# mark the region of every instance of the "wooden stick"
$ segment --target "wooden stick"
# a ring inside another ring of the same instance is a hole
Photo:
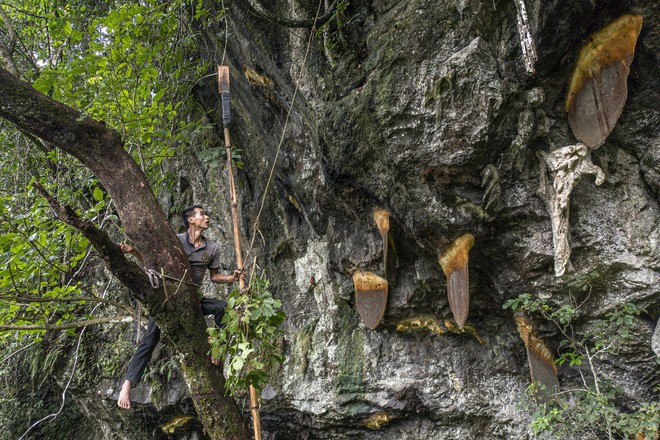
[[[218,82],[222,100],[224,132],[227,160],[227,166],[229,177],[230,195],[234,237],[237,265],[237,269],[243,270],[243,259],[240,238],[240,232],[238,218],[238,200],[232,166],[231,149],[231,140],[228,126],[230,121],[229,106],[229,66],[218,66]],[[253,423],[254,436],[255,440],[261,440],[261,426],[259,409],[258,394],[254,386],[250,385],[249,389],[250,401],[250,407]],[[239,286],[242,291],[245,287],[245,283],[242,277],[239,277]]]

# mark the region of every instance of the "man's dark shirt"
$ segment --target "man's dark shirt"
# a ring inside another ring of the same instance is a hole
[[[192,278],[194,283],[198,285],[202,284],[206,270],[209,269],[219,269],[221,265],[220,266],[219,245],[214,241],[204,237],[205,243],[196,249],[190,241],[187,231],[176,235],[181,243],[192,268]]]

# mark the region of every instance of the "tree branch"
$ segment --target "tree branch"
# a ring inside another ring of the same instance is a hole
[[[113,323],[132,322],[133,316],[115,315],[116,316],[99,318],[88,320],[62,324],[45,324],[23,325],[0,325],[0,331],[27,330],[63,330],[77,328],[81,328],[94,325]]]
[[[0,300],[30,303],[60,302],[80,302],[84,301],[89,302],[95,302],[104,303],[124,310],[129,313],[133,314],[136,312],[133,308],[121,303],[103,298],[93,297],[78,297],[56,298],[33,297],[29,296],[24,297],[4,296],[0,296]]]
[[[61,204],[51,195],[47,191],[39,182],[35,181],[32,186],[37,189],[53,208],[58,219],[78,229],[90,242],[101,255],[102,258],[126,285],[131,287],[136,295],[140,297],[148,290],[152,289],[147,276],[137,264],[127,259],[119,247],[106,232],[98,228],[90,221],[79,217],[70,206]]]
[[[259,16],[279,25],[289,28],[310,28],[314,26],[319,27],[323,25],[333,17],[335,13],[335,9],[339,1],[340,0],[335,0],[326,11],[325,15],[315,20],[294,20],[276,17],[264,9],[258,0],[246,0],[239,3],[246,6],[248,10],[254,14]]]
[[[0,68],[0,95],[3,99],[0,105],[0,117],[7,119],[19,128],[36,136],[76,158],[97,176],[113,200],[128,237],[137,244],[145,258],[145,267],[159,271],[163,267],[167,274],[180,278],[189,266],[181,245],[155,197],[147,178],[124,148],[124,144],[118,132],[72,108],[50,98],[9,73],[6,69]],[[109,246],[109,240],[103,245],[107,249],[99,249],[99,241],[88,237],[109,261],[111,271],[126,269],[126,264],[113,265],[113,260],[124,261],[118,246]],[[99,235],[71,216],[71,221],[92,235]],[[155,293],[151,299],[162,303],[160,295]],[[123,274],[117,273],[118,277],[126,284]],[[65,210],[60,213],[70,218]],[[130,286],[135,292],[136,286]]]
[[[0,2],[0,6],[4,6],[12,9],[23,14],[36,18],[47,20],[49,19],[48,17],[36,14],[28,11],[24,9],[21,9],[11,4],[4,2]]]
[[[7,68],[11,73],[17,77],[20,76],[16,65],[13,56],[17,41],[17,35],[7,13],[1,5],[0,8],[0,16],[7,30],[9,38],[8,44],[0,43],[0,53]]]

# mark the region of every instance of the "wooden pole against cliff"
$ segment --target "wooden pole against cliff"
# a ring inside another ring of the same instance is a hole
[[[229,125],[231,120],[230,105],[230,91],[229,66],[218,66],[218,81],[219,91],[221,95],[222,113],[227,160],[227,169],[228,169],[233,229],[237,267],[239,270],[243,270],[243,259],[240,240],[240,234],[238,218],[238,202],[232,166],[231,145],[229,129]],[[249,389],[250,401],[250,407],[253,423],[254,436],[255,440],[261,440],[261,428],[259,408],[258,395],[254,386],[250,385]],[[245,286],[243,278],[239,276],[239,286],[242,291]]]

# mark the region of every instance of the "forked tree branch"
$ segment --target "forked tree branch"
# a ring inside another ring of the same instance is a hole
[[[130,279],[129,285],[133,288],[132,290],[138,295],[152,288],[148,278],[142,270],[135,262],[129,261],[119,247],[106,232],[96,227],[91,221],[80,218],[70,206],[59,203],[38,181],[32,183],[33,187],[39,191],[52,207],[58,219],[78,229],[90,242],[108,264]]]

